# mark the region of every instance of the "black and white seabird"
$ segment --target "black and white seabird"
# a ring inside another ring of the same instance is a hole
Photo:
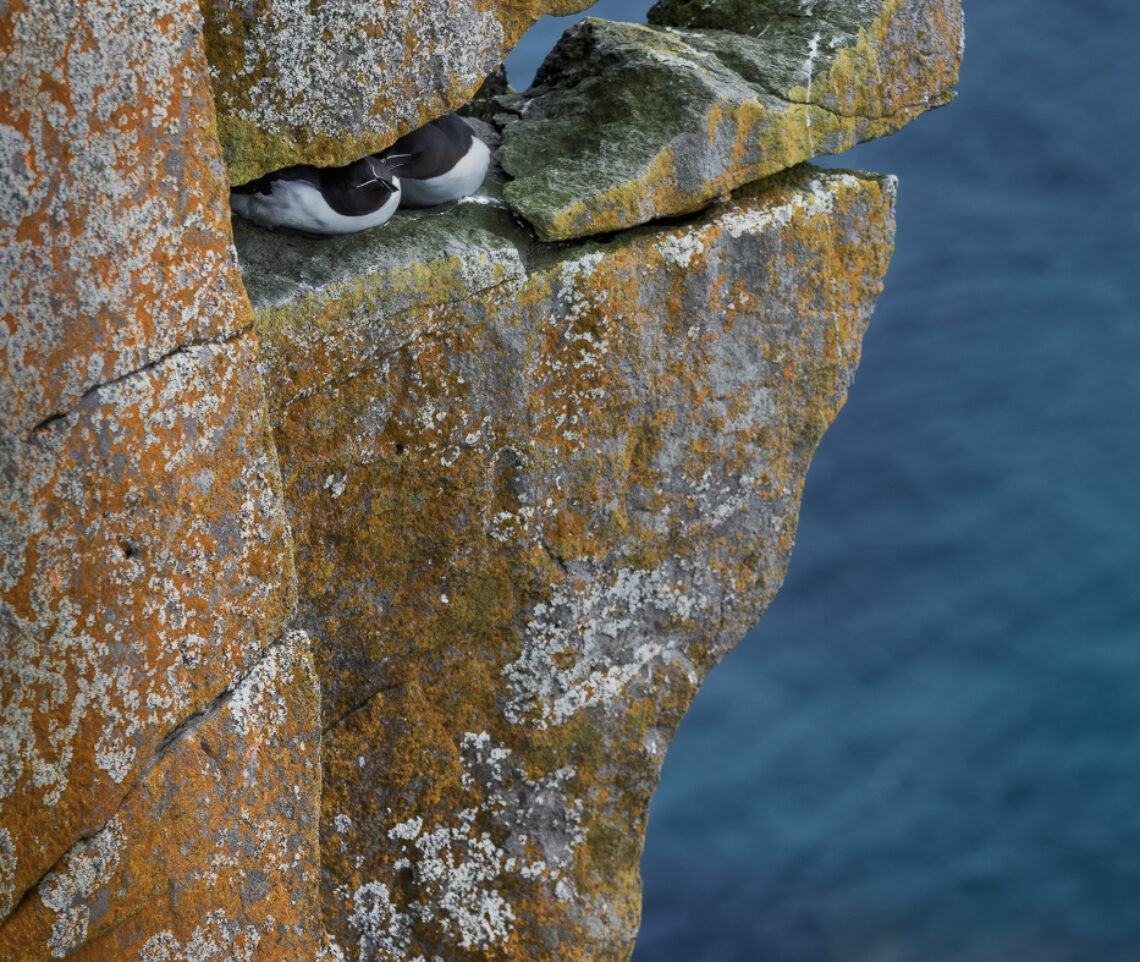
[[[380,225],[389,220],[399,204],[401,192],[400,181],[378,156],[367,156],[346,166],[331,168],[298,165],[272,172],[252,182],[232,188],[230,198],[231,207],[236,213],[269,230],[313,236],[351,233]]]
[[[490,151],[487,145],[475,135],[467,123],[454,113],[449,113],[402,137],[378,156],[391,168],[398,171],[402,187],[400,206],[409,208],[432,206],[472,194],[482,183],[489,165]]]

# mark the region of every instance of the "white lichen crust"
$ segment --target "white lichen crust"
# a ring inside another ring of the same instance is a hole
[[[433,930],[437,941],[463,950],[491,950],[509,940],[517,920],[507,895],[513,877],[531,881],[540,880],[556,898],[570,899],[577,893],[570,871],[583,834],[580,822],[584,803],[568,791],[576,771],[569,765],[533,781],[511,760],[512,751],[494,743],[486,732],[461,734],[462,784],[482,800],[454,813],[452,821],[430,828],[420,816],[394,823],[383,832],[396,844],[396,856],[383,877],[370,879],[352,888],[342,884],[332,896],[350,906],[346,923],[362,959],[395,962],[424,955],[408,955],[416,941],[415,928]],[[414,876],[419,897],[407,904],[392,894],[404,872]],[[333,817],[338,827],[346,832],[355,827],[352,819],[342,813]],[[373,833],[381,827],[365,826]]]

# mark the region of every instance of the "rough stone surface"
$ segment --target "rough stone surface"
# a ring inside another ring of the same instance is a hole
[[[365,3],[360,0],[253,0],[203,0],[207,45],[219,118],[219,128],[231,182],[244,183],[274,169],[301,162],[334,167],[390,145],[398,136],[468,101],[534,21],[544,13],[564,15],[586,8],[594,0],[387,0]]]
[[[638,860],[649,801],[671,733],[707,671],[751,626],[781,581],[793,540],[800,488],[814,446],[843,400],[892,245],[893,180],[805,169],[738,195],[685,224],[629,232],[610,242],[553,248],[525,243],[496,198],[393,220],[387,230],[327,244],[241,232],[237,238],[255,307],[298,562],[301,622],[312,636],[322,684],[325,772],[321,830],[325,924],[347,959],[623,959],[631,948],[639,912]]]
[[[888,131],[950,95],[961,24],[952,0],[722,0],[658,4],[652,28],[592,23],[568,35],[535,88],[479,128],[505,159],[476,198],[397,217],[365,234],[313,242],[228,223],[223,150],[235,181],[299,160],[334,163],[367,152],[467,98],[535,16],[581,8],[583,0],[401,0],[395,3],[206,0],[200,9],[180,0],[10,0],[0,21],[0,311],[0,958],[206,962],[443,962],[627,959],[639,915],[638,854],[665,747],[702,678],[753,623],[778,588],[791,549],[802,482],[815,444],[843,401],[893,243],[893,179],[800,167],[740,186],[806,156]]]
[[[249,305],[237,268],[197,7],[194,3],[13,2],[0,19],[0,143],[7,173],[0,184],[0,760],[0,959],[56,958],[232,959],[252,945],[315,943],[311,893],[302,900],[299,873],[313,875],[319,743],[261,723],[220,735],[207,716],[236,690],[280,662],[281,699],[297,723],[304,710],[315,720],[316,690],[265,648],[282,636],[295,604],[295,579],[275,452],[269,437]],[[287,824],[297,863],[275,879],[269,850],[248,840]],[[268,896],[247,884],[235,901],[235,880],[265,874]],[[305,793],[276,799],[287,783]]]
[[[568,31],[540,69],[533,88],[519,96],[500,98],[505,141],[498,157],[512,179],[505,191],[509,203],[547,241],[607,232],[701,208],[725,192],[815,156],[841,152],[855,143],[895,131],[918,115],[951,99],[961,57],[962,21],[958,0],[818,0],[812,3],[736,0],[732,3],[662,2],[651,11],[652,27],[587,19]]]
[[[229,239],[227,188],[216,138],[196,3],[191,0],[124,0],[117,2],[62,0],[10,0],[0,18],[0,263],[0,432],[25,431],[46,418],[70,410],[86,390],[136,370],[191,342],[220,339],[248,326],[249,316]]]
[[[66,957],[77,962],[256,962],[311,961],[320,942],[316,837],[321,775],[315,749],[320,739],[317,683],[303,632],[291,632],[267,649],[215,703],[176,732],[119,809],[97,831],[70,848],[0,931],[0,959],[40,962]]]
[[[253,337],[247,333],[222,344],[187,347],[145,370],[88,393],[76,410],[25,438],[0,441],[4,480],[0,493],[0,630],[0,689],[4,693],[0,759],[0,827],[12,860],[0,877],[3,913],[80,837],[97,833],[137,780],[165,735],[227,687],[280,632],[293,604],[292,565],[273,449],[267,436]]]

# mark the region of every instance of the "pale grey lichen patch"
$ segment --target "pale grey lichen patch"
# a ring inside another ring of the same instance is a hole
[[[98,893],[112,880],[126,842],[126,830],[117,818],[113,818],[95,837],[80,842],[68,853],[62,866],[45,877],[38,889],[42,902],[55,916],[48,945],[54,958],[63,958],[85,941],[93,909],[98,903]]]
[[[600,251],[594,251],[577,257],[564,260],[560,263],[557,274],[559,285],[557,296],[561,304],[566,308],[564,321],[571,323],[581,317],[588,309],[604,306],[605,292],[597,293],[590,280],[604,262],[604,254]]]
[[[576,891],[570,874],[575,848],[582,840],[582,801],[569,796],[568,787],[576,772],[569,765],[532,780],[511,758],[513,752],[496,743],[486,732],[466,732],[459,739],[464,771],[461,784],[483,800],[454,813],[454,821],[431,827],[418,815],[390,826],[385,833],[398,849],[390,870],[414,874],[418,898],[402,903],[383,879],[371,879],[351,890],[342,885],[340,893],[353,905],[347,924],[360,950],[359,959],[405,960],[413,956],[417,927],[431,926],[440,942],[465,950],[487,950],[508,940],[515,926],[516,914],[506,893],[516,887],[505,885],[510,876],[548,886],[557,898],[572,899]]]
[[[413,920],[410,914],[401,910],[393,901],[387,885],[378,881],[368,881],[351,893],[352,910],[348,920],[349,929],[356,939],[360,949],[359,962],[373,958],[393,962],[398,959],[404,959],[413,936]],[[337,954],[343,959],[343,951],[337,947]]]
[[[122,668],[115,671],[111,689],[106,693],[111,696],[105,698],[104,726],[95,748],[95,763],[101,770],[106,771],[116,784],[121,784],[133,769],[137,754],[134,739],[140,727],[139,712],[141,700],[139,692],[131,686],[135,680],[129,670]]]
[[[124,705],[115,701],[127,684],[137,681],[132,672],[108,658],[105,645],[87,625],[84,613],[68,598],[62,598],[52,613],[51,648],[55,658],[45,658],[35,644],[32,631],[20,632],[0,655],[0,678],[21,680],[26,688],[12,688],[24,697],[12,697],[5,707],[0,776],[0,799],[10,796],[27,770],[46,807],[58,803],[67,787],[76,735],[88,715],[106,709],[107,727],[96,748],[95,763],[109,773],[114,781],[121,782],[134,758],[134,749],[120,738],[137,730],[137,722],[122,710],[138,704],[138,691],[130,689]],[[37,717],[50,713],[63,716],[48,726],[46,733],[37,732]],[[43,694],[37,704],[27,696],[38,689]],[[69,680],[68,668],[76,672]]]
[[[767,204],[754,205],[746,210],[737,205],[732,205],[723,214],[721,220],[725,230],[732,238],[739,238],[746,235],[761,235],[769,231],[783,228],[797,219],[805,219],[831,213],[835,209],[838,191],[844,188],[857,190],[862,182],[852,174],[843,172],[821,172],[800,181],[798,190]]]
[[[316,956],[316,962],[347,962],[346,956],[334,937],[330,934],[326,933],[326,940],[324,945],[322,945]],[[421,960],[410,960],[410,962],[421,962]]]
[[[138,962],[194,962],[224,959],[228,962],[252,962],[261,939],[261,935],[256,926],[240,924],[227,918],[224,910],[215,910],[207,915],[203,924],[196,927],[191,935],[183,941],[178,938],[168,929],[155,934],[146,941],[138,955]]]
[[[395,132],[397,119],[418,126],[417,101],[436,99],[439,91],[459,86],[474,89],[499,62],[504,38],[502,27],[493,12],[472,2],[428,2],[417,5],[414,15],[393,16],[385,6],[366,6],[355,0],[329,0],[316,6],[305,0],[278,0],[258,6],[258,18],[242,17],[245,32],[242,62],[236,76],[257,78],[238,94],[225,74],[234,68],[230,63],[213,63],[220,112],[230,112],[271,133],[288,133],[293,128],[338,137]],[[239,0],[213,4],[212,16],[223,19],[227,10],[243,7]],[[395,118],[387,107],[391,100],[404,102]]]
[[[395,869],[413,868],[419,884],[434,895],[430,907],[420,907],[418,914],[423,921],[434,920],[464,949],[483,948],[504,940],[513,927],[514,913],[496,883],[504,871],[507,857],[487,832],[474,829],[476,810],[466,809],[458,813],[459,825],[436,828],[417,835],[389,835],[409,842],[408,854],[395,862]]]
[[[569,784],[577,774],[574,766],[566,765],[534,779],[529,778],[518,760],[512,761],[512,752],[494,741],[487,732],[464,732],[460,742],[465,767],[464,784],[469,787],[478,784],[485,800],[482,806],[508,834],[502,846],[510,853],[504,868],[524,878],[542,879],[557,886],[573,885],[568,873],[573,864],[575,848],[584,840],[582,824],[583,801],[570,795]],[[537,856],[528,855],[528,845],[536,850]]]
[[[0,222],[7,224],[16,224],[43,202],[47,193],[46,187],[31,166],[33,143],[20,131],[5,124],[0,124],[0,164],[7,174],[0,182]],[[7,298],[0,287],[0,297]],[[4,306],[0,300],[0,307]]]
[[[666,260],[683,270],[688,270],[701,255],[704,251],[704,245],[697,231],[687,231],[666,235],[657,245],[658,249]]]
[[[295,667],[297,652],[308,645],[308,637],[304,631],[291,631],[286,634],[282,644],[270,646],[263,657],[258,660],[233,691],[226,707],[243,736],[265,728],[283,728],[287,719],[286,700],[281,689],[281,682],[291,674]]]
[[[710,609],[712,602],[693,587],[699,581],[672,562],[650,570],[619,568],[613,575],[600,574],[595,580],[556,586],[549,600],[536,605],[526,626],[521,656],[502,670],[512,692],[504,713],[511,722],[545,728],[562,723],[591,705],[606,708],[619,702],[631,681],[648,673],[654,665],[666,666],[685,659],[683,644],[671,644],[647,630],[647,626],[686,622]]]

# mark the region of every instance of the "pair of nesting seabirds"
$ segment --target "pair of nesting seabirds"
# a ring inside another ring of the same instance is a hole
[[[230,200],[233,211],[268,230],[314,236],[350,233],[385,224],[398,207],[415,208],[436,205],[471,194],[481,185],[489,165],[490,150],[456,114],[447,114],[400,138],[386,150],[342,167],[324,168],[302,165],[284,168],[232,189]]]

